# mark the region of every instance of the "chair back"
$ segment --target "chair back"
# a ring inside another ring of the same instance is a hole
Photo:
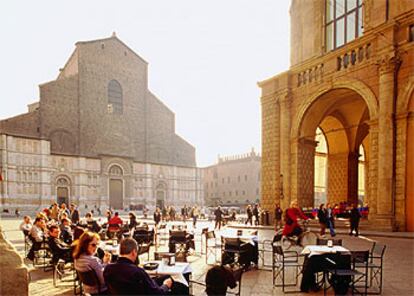
[[[342,239],[325,239],[317,238],[316,244],[319,245],[327,245],[329,240],[331,240],[334,246],[342,246]]]
[[[211,239],[215,239],[216,237],[214,231],[208,231],[206,234],[206,238],[207,240]]]
[[[157,261],[162,260],[164,257],[174,255],[174,253],[164,252],[156,252],[158,251],[154,252],[154,260]]]
[[[278,245],[273,245],[273,253],[278,255],[282,256],[284,255],[282,246]]]
[[[224,245],[225,251],[239,251],[241,246],[241,243],[240,238],[224,238]]]
[[[184,230],[171,230],[170,233],[170,241],[172,241],[176,243],[185,243],[187,238],[187,232]]]
[[[77,270],[77,272],[80,282],[88,286],[96,286],[98,289],[98,293],[102,292],[101,291],[100,281],[99,281],[98,277],[93,269],[90,270],[82,272]]]
[[[372,256],[383,257],[386,247],[385,245],[374,242],[372,249]]]
[[[353,262],[354,266],[356,263],[360,264],[362,263],[367,265],[369,260],[369,252],[368,250],[366,251],[351,251],[352,264]]]

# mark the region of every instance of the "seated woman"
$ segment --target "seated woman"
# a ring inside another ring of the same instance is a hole
[[[94,270],[97,277],[99,279],[100,287],[96,286],[89,286],[84,284],[84,289],[86,293],[93,294],[101,293],[107,290],[104,279],[103,275],[103,271],[105,267],[111,260],[111,255],[106,252],[103,258],[103,262],[97,257],[95,255],[97,251],[99,242],[99,235],[95,233],[86,231],[81,236],[77,244],[73,255],[74,259],[74,263],[75,269],[79,272],[85,272],[90,270]]]

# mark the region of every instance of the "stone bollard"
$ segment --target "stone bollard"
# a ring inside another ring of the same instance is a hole
[[[0,225],[0,291],[0,295],[4,296],[15,295],[21,295],[25,296],[29,294],[29,275],[27,266],[24,263],[22,257],[18,253],[14,247],[4,237],[2,230]]]

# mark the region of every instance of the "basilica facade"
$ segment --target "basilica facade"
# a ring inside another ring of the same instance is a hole
[[[327,201],[333,204],[342,202],[359,203],[358,194],[361,190],[358,180],[362,173],[364,181],[364,202],[369,208],[369,221],[372,228],[385,230],[414,231],[414,113],[414,2],[409,0],[394,1],[380,0],[329,0],[307,1],[291,0],[291,65],[288,70],[259,83],[261,89],[262,127],[262,206],[272,211],[276,202],[287,208],[292,200],[298,200],[300,207],[312,207],[319,206],[315,201],[315,158],[319,142],[318,137],[323,135],[327,148]],[[365,169],[359,169],[362,162]]]
[[[76,48],[55,80],[40,85],[40,100],[30,105],[27,113],[0,121],[0,168],[3,180],[0,184],[0,199],[2,208],[38,209],[55,202],[75,203],[81,206],[121,209],[146,205],[149,209],[156,206],[204,204],[201,170],[196,167],[195,148],[175,133],[175,114],[148,89],[148,63],[114,35],[109,38],[76,43]]]

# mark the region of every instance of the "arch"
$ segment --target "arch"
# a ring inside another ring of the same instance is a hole
[[[406,113],[409,107],[411,95],[414,93],[414,76],[411,76],[407,82],[403,90],[400,94],[398,98],[397,113]]]
[[[112,113],[117,114],[122,114],[123,112],[123,96],[122,87],[120,83],[116,80],[112,79],[114,80],[109,81],[108,86],[108,104],[112,109]]]
[[[70,189],[71,185],[71,181],[70,177],[66,175],[61,174],[57,176],[56,176],[55,180],[56,196],[56,200],[59,205],[63,203],[67,205],[70,203],[70,199],[71,193]]]
[[[365,84],[359,80],[355,79],[343,78],[345,79],[341,79],[333,81],[331,85],[326,84],[322,86],[300,106],[298,112],[296,112],[295,116],[292,122],[291,138],[297,138],[299,134],[300,127],[307,110],[311,107],[312,104],[320,98],[324,94],[336,89],[345,89],[352,90],[359,94],[365,102],[368,108],[370,119],[378,117],[378,105],[377,100],[375,95],[369,87]]]
[[[109,176],[108,181],[109,203],[110,207],[116,209],[123,209],[124,205],[124,198],[125,192],[124,171],[123,167],[117,163],[113,163],[108,166],[108,174]]]
[[[122,176],[124,175],[124,171],[121,165],[117,164],[112,164],[111,166],[110,164],[108,171],[109,175],[114,176]]]

